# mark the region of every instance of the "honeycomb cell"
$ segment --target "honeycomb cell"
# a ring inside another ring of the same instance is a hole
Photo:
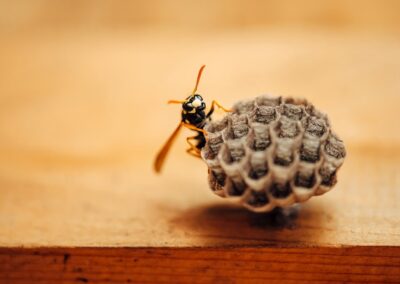
[[[276,97],[268,95],[263,95],[255,98],[255,101],[253,101],[253,104],[257,106],[266,106],[277,107],[281,105],[282,103],[282,97]]]
[[[314,173],[310,173],[302,171],[300,171],[296,173],[295,178],[295,183],[294,181],[295,186],[300,187],[302,187],[310,189],[315,185],[316,181],[316,177]]]
[[[252,151],[265,151],[271,144],[271,138],[269,132],[269,127],[264,125],[255,125],[257,126],[253,126],[252,130],[248,137],[248,142],[247,144]]]
[[[303,139],[303,143],[300,148],[300,160],[303,161],[313,163],[319,161],[320,157],[320,140],[318,139],[313,138],[309,137],[311,138],[305,138]]]
[[[229,136],[227,136],[231,139],[236,139],[241,138],[247,135],[249,131],[248,119],[246,115],[232,115],[231,118],[231,123],[230,127]]]
[[[228,178],[225,188],[225,192],[227,196],[232,197],[240,197],[245,193],[247,185],[241,180],[234,181],[232,178]]]
[[[262,207],[268,204],[269,203],[269,199],[265,192],[251,191],[248,197],[246,198],[245,203],[250,206],[253,207],[257,208],[258,207]]]
[[[228,125],[228,118],[226,117],[221,120],[216,121],[212,121],[208,122],[206,126],[203,128],[210,134],[218,134],[225,129]]]
[[[289,182],[288,182],[284,184],[277,183],[273,183],[270,189],[270,192],[272,196],[279,199],[280,198],[285,198],[289,196],[292,192]]]
[[[249,114],[250,121],[265,124],[269,124],[277,119],[277,113],[275,107],[269,106],[258,106],[254,108],[253,112]]]
[[[274,132],[275,132],[278,138],[294,138],[299,135],[301,130],[298,123],[297,122],[292,120],[285,117],[281,117],[281,118],[278,122],[274,128]]]
[[[336,135],[333,134],[329,136],[326,144],[325,145],[325,151],[328,155],[337,159],[340,159],[345,157],[346,153],[344,146],[343,141],[339,139]]]
[[[248,177],[254,180],[257,180],[267,175],[269,170],[267,161],[265,159],[261,159],[259,155],[255,155],[250,158],[248,166]]]
[[[297,120],[297,121],[302,119],[304,114],[303,112],[303,108],[299,106],[291,104],[284,104],[283,106],[283,110],[282,115],[292,120]]]
[[[218,172],[214,170],[212,170],[209,175],[210,177],[210,182],[212,182],[214,186],[216,186],[221,187],[221,188],[225,186],[226,176],[226,174],[222,171]]]
[[[321,137],[326,133],[327,127],[324,119],[318,118],[314,116],[311,116],[307,118],[307,121],[305,127],[305,132],[310,135],[316,137]]]
[[[245,149],[242,143],[238,142],[234,141],[236,142],[227,143],[223,153],[223,159],[226,164],[238,163],[239,162],[244,158],[246,154]]]
[[[323,165],[319,171],[319,173],[322,179],[321,183],[322,185],[330,187],[336,184],[337,179],[336,178],[336,168],[324,165]]]
[[[294,160],[294,156],[290,148],[284,147],[277,147],[273,161],[275,165],[282,166],[286,167],[291,165]]]
[[[238,114],[238,115],[251,113],[255,107],[254,102],[255,101],[243,101],[236,103],[233,107],[233,113]]]

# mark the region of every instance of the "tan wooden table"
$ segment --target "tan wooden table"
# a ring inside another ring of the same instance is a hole
[[[392,35],[367,35],[316,30],[309,31],[255,30],[246,32],[205,34],[140,31],[109,33],[42,33],[2,38],[0,49],[0,283],[30,283],[35,280],[45,283],[68,282],[158,283],[169,282],[259,283],[324,281],[329,282],[400,282],[400,39]],[[268,216],[251,213],[213,195],[208,188],[206,166],[185,153],[184,133],[172,149],[163,174],[157,177],[152,170],[153,157],[179,121],[179,106],[166,106],[167,99],[183,99],[192,89],[198,66],[207,64],[199,91],[209,103],[213,98],[228,106],[240,99],[267,93],[305,97],[329,115],[335,130],[345,141],[349,155],[339,173],[339,182],[333,190],[304,204],[298,216],[289,226],[277,226]]]

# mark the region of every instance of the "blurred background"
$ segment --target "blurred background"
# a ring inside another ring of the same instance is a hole
[[[44,190],[48,194],[55,188],[67,188],[73,195],[87,192],[87,199],[102,189],[109,198],[119,192],[124,199],[130,191],[139,193],[145,189],[148,195],[160,186],[182,187],[182,193],[189,184],[207,188],[205,165],[185,153],[185,132],[173,147],[162,176],[156,178],[152,171],[153,158],[180,120],[180,106],[165,104],[168,99],[184,99],[192,90],[198,69],[203,64],[207,65],[198,91],[209,102],[214,99],[228,107],[238,100],[267,93],[305,97],[329,115],[335,130],[345,142],[350,154],[362,151],[397,152],[400,142],[399,110],[400,102],[400,1],[392,0],[313,0],[293,1],[287,0],[249,1],[239,0],[203,1],[153,0],[147,1],[75,0],[20,0],[14,1],[0,0],[0,9],[0,203],[3,212],[13,212],[17,221],[19,212],[9,208],[29,192],[29,198],[39,198],[37,192]],[[198,189],[191,198],[214,198],[207,190]],[[33,205],[48,212],[53,207]],[[8,221],[11,228],[22,223]],[[72,204],[63,210],[72,214]],[[54,200],[54,208],[63,206]],[[26,191],[29,187],[38,191]]]
[[[1,156],[8,168],[15,163],[20,166],[26,162],[49,166],[83,165],[93,163],[140,159],[150,163],[152,156],[174,128],[179,119],[179,107],[164,104],[169,99],[183,99],[192,88],[200,64],[208,64],[199,91],[209,101],[215,99],[228,106],[237,100],[266,93],[306,97],[330,115],[336,129],[348,145],[400,145],[399,127],[392,122],[398,120],[397,104],[400,93],[400,2],[395,0],[324,1],[312,0],[300,1],[172,1],[163,0],[141,1],[113,1],[109,0],[85,1],[64,0],[4,1],[0,2],[0,136]],[[183,153],[184,143],[172,152],[175,156]],[[391,124],[392,131],[379,131]]]
[[[55,1],[47,0],[27,1],[0,1],[0,162],[3,176],[14,174],[18,177],[38,171],[61,171],[124,164],[150,171],[153,157],[179,121],[179,106],[166,106],[167,99],[183,99],[193,87],[197,70],[202,63],[207,65],[199,90],[209,102],[214,98],[227,106],[240,99],[267,93],[305,97],[329,115],[335,128],[349,147],[398,147],[400,140],[398,116],[400,85],[400,2],[395,0],[343,1],[289,1],[172,1],[163,0],[141,1],[77,1],[69,0]],[[179,162],[201,169],[200,165],[184,153],[185,142],[182,137],[172,151],[172,164],[179,169]]]
[[[68,0],[57,1],[45,0],[38,0],[32,1],[21,0],[17,1],[1,1],[1,18],[2,30],[11,32],[22,31],[31,31],[63,29],[108,31],[127,30],[146,28],[157,30],[168,28],[175,30],[189,30],[194,32],[200,30],[217,31],[247,29],[251,28],[296,27],[312,28],[313,27],[373,31],[398,31],[400,22],[398,15],[400,4],[395,0],[370,0],[366,1],[360,0],[347,1],[343,0],[327,0],[323,1],[313,0],[306,0],[301,2],[290,0],[245,1],[239,0],[203,1],[199,2],[193,1],[163,0],[137,1],[86,0],[82,1]]]

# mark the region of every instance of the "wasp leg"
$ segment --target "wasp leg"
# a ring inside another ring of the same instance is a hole
[[[195,157],[200,158],[201,158],[200,151],[199,152],[197,148],[188,148],[186,151],[186,152]]]
[[[186,138],[187,143],[192,147],[190,148],[196,148],[197,150],[197,146],[192,142],[190,141],[195,140],[196,140],[198,136],[199,135],[194,135],[196,136],[191,136]]]
[[[194,126],[190,124],[183,122],[182,121],[182,125],[188,128],[189,129],[196,131],[201,132],[206,135],[208,133],[203,129],[201,129]]]
[[[191,141],[191,140],[195,140],[197,138],[197,134],[196,136],[187,137],[186,140],[190,147],[185,151],[195,157],[201,158],[200,151]]]
[[[212,103],[211,108],[213,109],[215,105],[221,109],[226,112],[232,112],[232,110],[224,108],[222,105],[215,100],[213,100]]]
[[[207,117],[210,117],[214,111],[215,110],[215,106],[216,106],[226,112],[232,112],[232,110],[224,108],[222,105],[215,100],[213,100],[211,106],[210,110],[207,115]]]

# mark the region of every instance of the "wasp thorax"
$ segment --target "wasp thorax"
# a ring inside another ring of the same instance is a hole
[[[207,132],[205,145],[202,149],[202,157],[209,167],[209,182],[213,192],[220,196],[235,199],[252,211],[263,212],[269,211],[276,207],[286,207],[298,202],[303,202],[316,195],[320,195],[330,190],[337,181],[336,177],[337,171],[342,164],[346,154],[343,143],[333,131],[327,116],[318,111],[313,105],[304,100],[278,97],[260,96],[253,100],[238,102],[233,108],[233,112],[229,113],[220,121],[207,121],[204,128]]]

